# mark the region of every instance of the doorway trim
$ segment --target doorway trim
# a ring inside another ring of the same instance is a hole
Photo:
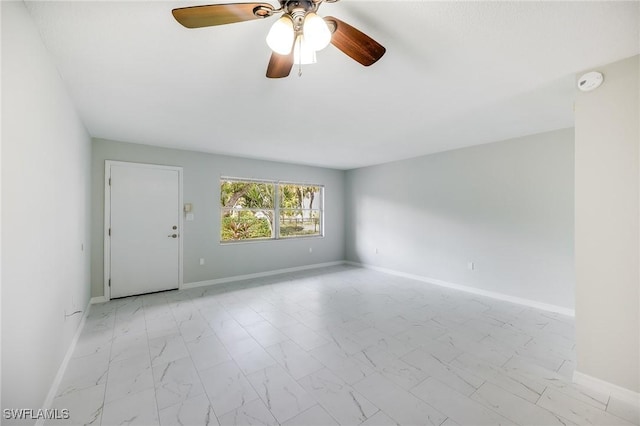
[[[182,209],[183,203],[183,168],[179,166],[162,165],[109,160],[105,160],[104,187],[104,205],[103,236],[104,246],[103,251],[104,262],[103,287],[105,301],[109,301],[111,297],[109,282],[111,261],[110,256],[111,243],[109,231],[111,220],[111,187],[110,183],[111,171],[111,166],[125,166],[169,170],[178,172],[178,190],[179,196],[178,205],[180,209],[178,216],[179,218],[179,228],[180,236],[179,241],[178,256],[179,260],[178,265],[178,288],[180,291],[183,287],[183,238],[184,234],[183,223],[183,213]]]

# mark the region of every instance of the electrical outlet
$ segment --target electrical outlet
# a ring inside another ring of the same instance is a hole
[[[312,253],[313,251],[312,247],[309,247],[309,253]]]
[[[469,270],[474,270],[475,268],[474,262],[468,262],[467,266]]]
[[[199,264],[202,265],[206,264],[205,263],[205,259],[204,258],[200,258],[199,260]]]

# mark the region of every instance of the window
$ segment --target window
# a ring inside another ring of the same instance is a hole
[[[220,182],[221,231],[220,242],[253,240],[280,239],[319,236],[323,236],[323,199],[324,187],[321,185],[228,178],[222,177]]]

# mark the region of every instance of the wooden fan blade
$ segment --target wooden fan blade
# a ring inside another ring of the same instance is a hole
[[[330,28],[334,28],[331,43],[348,56],[365,66],[370,66],[381,58],[387,50],[384,47],[370,37],[353,27],[334,17],[324,17]]]
[[[197,6],[173,9],[172,13],[174,17],[179,23],[188,28],[196,28],[220,25],[259,19],[269,16],[274,9],[270,4],[264,3],[235,3],[233,4],[224,4]],[[257,14],[253,13],[257,8],[261,11]]]
[[[287,55],[282,55],[272,52],[272,54],[268,66],[266,74],[267,78],[280,78],[287,77],[290,73],[291,69],[293,65],[293,52]]]

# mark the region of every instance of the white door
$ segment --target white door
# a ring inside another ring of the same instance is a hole
[[[181,246],[180,242],[181,196],[181,168],[109,161],[105,164],[107,185],[106,200],[109,209],[105,216],[109,249],[108,258],[104,260],[109,266],[107,286],[109,290],[110,298],[114,298],[178,288],[180,283]]]

